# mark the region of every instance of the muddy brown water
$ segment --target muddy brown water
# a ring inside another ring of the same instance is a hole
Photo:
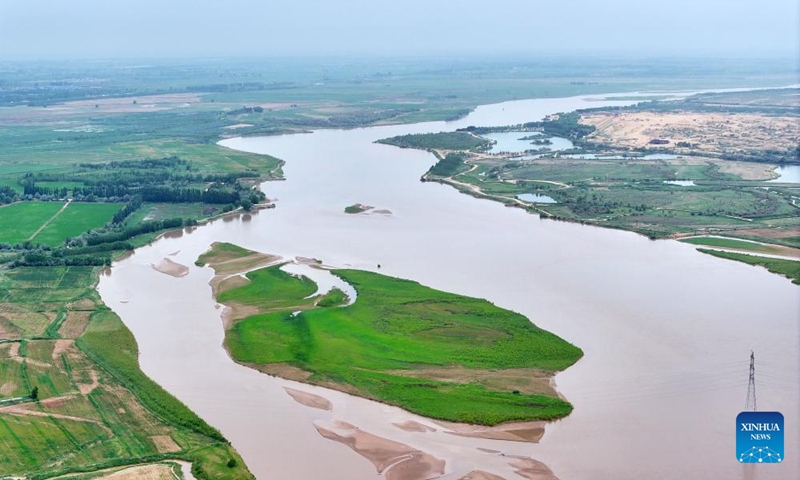
[[[692,246],[673,241],[651,241],[632,233],[544,220],[517,209],[463,195],[446,186],[418,181],[435,159],[428,153],[376,144],[372,141],[397,134],[443,131],[469,125],[502,125],[534,120],[551,113],[620,102],[577,97],[513,102],[480,107],[464,120],[271,137],[224,140],[227,147],[284,158],[287,181],[265,183],[262,188],[278,207],[253,213],[248,221],[233,217],[162,239],[114,265],[98,285],[103,299],[128,325],[140,345],[142,370],[227,436],[259,479],[365,479],[377,477],[373,465],[346,446],[320,437],[313,422],[345,421],[373,434],[414,447],[446,461],[444,478],[457,479],[474,469],[518,479],[507,455],[525,455],[547,464],[560,479],[796,478],[798,447],[798,320],[800,316],[800,290],[786,279],[761,269],[700,254]],[[222,348],[221,310],[211,297],[211,269],[194,266],[195,259],[215,241],[227,241],[262,252],[322,259],[326,264],[371,270],[417,281],[434,288],[487,299],[500,306],[523,313],[535,323],[582,347],[586,357],[555,378],[560,392],[576,406],[571,416],[548,425],[538,445],[449,435],[431,421],[388,406],[333,391],[273,378],[234,363]],[[745,470],[735,459],[735,418],[745,403],[750,349],[756,350],[758,409],[782,411],[786,420],[786,462]],[[330,412],[295,403],[283,388],[288,387],[323,396],[334,405]],[[150,267],[177,251],[171,260],[189,267],[187,276],[175,279]],[[358,202],[390,210],[392,215],[346,215],[343,208]],[[434,427],[437,431],[413,432],[393,426],[410,420]]]

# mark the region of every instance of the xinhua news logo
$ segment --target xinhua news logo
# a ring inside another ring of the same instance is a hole
[[[737,460],[741,463],[782,463],[784,456],[784,416],[778,412],[743,412],[738,415],[736,420],[737,428],[736,446],[737,452]]]

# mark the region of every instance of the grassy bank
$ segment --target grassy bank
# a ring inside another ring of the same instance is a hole
[[[451,421],[490,425],[511,421],[560,418],[570,413],[572,407],[539,384],[539,393],[526,382],[535,377],[545,382],[555,372],[566,368],[582,356],[580,349],[533,325],[523,316],[497,307],[486,301],[438,291],[413,282],[357,270],[335,270],[335,274],[357,289],[357,301],[344,308],[323,306],[341,304],[344,299],[341,292],[334,292],[315,305],[315,299],[307,299],[318,288],[310,279],[290,275],[274,266],[248,273],[249,282],[243,285],[237,280],[221,282],[218,300],[235,308],[243,306],[263,312],[238,320],[226,333],[226,346],[237,361],[270,371],[272,367],[291,366],[304,381],[339,389],[398,406],[424,416]],[[493,371],[497,381],[474,381],[474,375]]]
[[[792,280],[793,283],[800,285],[800,261],[780,259],[744,254],[707,249],[697,249],[704,253],[718,257],[737,261],[751,265],[763,267],[772,272],[786,277]]]
[[[202,479],[230,478],[243,479],[253,478],[238,455],[217,430],[211,427],[180,402],[143,374],[138,365],[138,348],[132,335],[116,315],[103,304],[94,288],[100,272],[98,267],[25,267],[0,271],[0,353],[0,400],[23,397],[24,401],[0,409],[0,436],[4,445],[0,450],[0,476],[12,475],[38,479],[64,474],[96,471],[116,466],[158,462],[165,459],[181,459],[192,462],[196,477]],[[237,461],[232,469],[227,466],[230,459]]]
[[[783,249],[779,247],[747,241],[739,240],[731,238],[709,237],[693,237],[680,240],[681,242],[696,245],[735,249],[740,250],[745,250],[758,253],[779,254],[783,253]]]

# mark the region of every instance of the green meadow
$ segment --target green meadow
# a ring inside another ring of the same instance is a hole
[[[480,383],[425,378],[427,369],[469,369],[474,371],[524,369],[552,374],[573,364],[582,354],[579,348],[550,333],[536,327],[524,316],[495,306],[488,301],[437,291],[414,282],[358,270],[334,270],[335,274],[356,288],[357,300],[352,306],[338,307],[343,301],[343,294],[334,292],[317,303],[306,298],[316,291],[316,284],[307,278],[290,275],[275,266],[247,273],[248,284],[227,288],[224,281],[217,299],[223,303],[253,307],[262,312],[235,323],[227,332],[226,345],[237,362],[262,365],[286,364],[310,373],[307,381],[355,392],[363,396],[399,406],[423,416],[451,421],[489,425],[510,421],[560,418],[570,413],[572,405],[552,395],[522,393],[513,389],[490,388]]]

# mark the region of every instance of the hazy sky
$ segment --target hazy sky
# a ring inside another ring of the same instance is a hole
[[[374,55],[462,54],[467,53],[547,54],[551,53],[665,55],[784,56],[798,54],[800,13],[798,0],[365,0],[295,0],[291,1],[249,0],[0,0],[0,58],[85,58],[198,56]]]

